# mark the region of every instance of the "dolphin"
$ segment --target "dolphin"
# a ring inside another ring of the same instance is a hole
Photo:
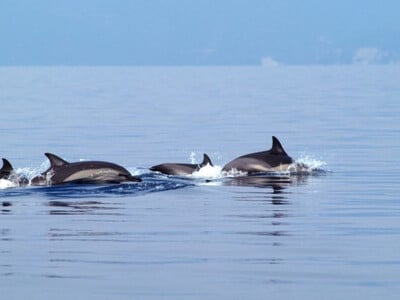
[[[13,168],[11,164],[7,159],[3,158],[2,157],[3,164],[2,168],[0,170],[0,179],[7,179],[13,171]]]
[[[149,169],[152,171],[156,171],[164,174],[171,175],[189,175],[196,171],[197,171],[208,164],[213,167],[211,160],[208,155],[205,153],[203,155],[203,159],[202,163],[198,164],[194,164],[174,163],[166,163],[153,166]]]
[[[29,181],[27,177],[21,174],[17,174],[11,164],[7,159],[3,158],[2,157],[3,164],[2,168],[0,170],[0,179],[5,179],[11,181],[16,184],[21,185],[26,185],[30,182]]]
[[[280,142],[274,135],[272,138],[272,146],[270,150],[259,152],[252,153],[241,156],[231,161],[224,166],[222,170],[227,172],[233,170],[250,173],[266,172],[283,171],[287,171],[289,167],[294,161],[285,151]]]
[[[118,183],[130,181],[137,182],[142,180],[138,177],[134,176],[122,166],[113,163],[100,161],[90,161],[74,162],[70,163],[55,155],[50,153],[44,153],[50,162],[50,168],[40,175],[33,178],[30,183],[35,186],[50,185],[56,185],[70,183],[98,184],[101,183]]]

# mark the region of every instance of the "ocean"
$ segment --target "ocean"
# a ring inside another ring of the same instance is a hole
[[[108,185],[76,185],[41,187],[22,187],[0,179],[0,291],[4,299],[337,299],[397,299],[400,294],[400,203],[399,195],[400,113],[400,67],[396,65],[379,66],[356,65],[348,66],[206,67],[0,67],[1,132],[0,157],[8,158],[18,173],[31,178],[47,169],[49,164],[43,153],[51,152],[69,161],[100,160],[118,163],[142,178],[143,182]],[[273,135],[278,137],[289,156],[317,171],[302,175],[282,174],[273,177],[227,176],[220,172],[223,165],[239,155],[270,149]],[[210,156],[215,166],[190,177],[166,176],[150,172],[148,167],[165,162],[200,162],[204,152]]]

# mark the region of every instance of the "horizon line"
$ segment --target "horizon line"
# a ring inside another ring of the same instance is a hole
[[[39,67],[37,68],[44,67],[88,67],[140,67],[152,68],[163,67],[183,67],[181,68],[190,67],[219,67],[223,68],[228,67],[258,67],[267,69],[271,69],[285,67],[348,67],[355,66],[359,67],[363,66],[374,66],[378,67],[391,66],[400,66],[400,62],[390,62],[388,63],[347,63],[317,64],[313,63],[309,64],[285,64],[281,63],[276,65],[250,64],[192,64],[194,65],[188,64],[129,64],[14,64],[0,64],[0,68],[19,68],[28,67],[32,68]]]

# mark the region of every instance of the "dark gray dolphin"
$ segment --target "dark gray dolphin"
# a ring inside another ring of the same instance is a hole
[[[2,157],[3,164],[2,168],[0,170],[0,179],[7,179],[9,177],[13,170],[13,168],[11,164],[7,159],[3,158]]]
[[[31,185],[39,186],[44,185],[55,185],[69,183],[86,183],[84,184],[93,183],[119,183],[129,181],[139,182],[142,180],[138,177],[132,176],[131,173],[121,166],[113,163],[100,161],[90,161],[74,162],[70,163],[55,155],[50,153],[45,153],[50,162],[50,168],[38,176],[34,177],[31,181]]]
[[[3,158],[2,157],[3,164],[2,168],[0,170],[0,179],[5,179],[13,182],[19,185],[27,185],[29,182],[28,178],[24,175],[15,173],[14,169],[11,164],[7,159]]]
[[[277,138],[274,135],[272,138],[272,148],[267,151],[252,153],[241,156],[233,160],[227,164],[223,167],[223,171],[228,171],[235,170],[249,173],[266,172],[283,171],[287,171],[289,165],[293,163],[294,161],[285,151]]]
[[[203,167],[207,165],[213,166],[213,165],[208,155],[204,153],[203,156],[203,162],[199,164],[195,164],[173,163],[166,163],[157,165],[150,168],[151,171],[156,171],[164,174],[171,175],[189,175]]]

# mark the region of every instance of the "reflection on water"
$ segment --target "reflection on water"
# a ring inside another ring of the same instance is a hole
[[[168,267],[173,269],[176,276],[185,276],[187,270],[210,269],[242,284],[247,280],[249,272],[255,270],[259,275],[257,280],[272,283],[282,282],[281,276],[267,275],[271,268],[280,268],[290,263],[281,253],[286,250],[289,239],[293,236],[291,214],[293,189],[307,183],[307,177],[246,176],[248,177],[225,178],[218,187],[232,197],[222,199],[195,197],[203,189],[200,180],[151,177],[139,184],[98,185],[71,185],[33,188],[21,188],[21,192],[41,196],[33,208],[29,201],[19,204],[16,196],[14,208],[18,212],[33,209],[30,216],[39,220],[42,227],[33,228],[27,236],[34,236],[38,244],[44,246],[33,249],[33,254],[24,258],[34,267],[27,271],[31,277],[58,280],[61,284],[67,280],[87,279],[97,285],[102,285],[111,278],[119,278],[120,272],[145,272],[150,268],[159,272]],[[0,276],[9,278],[18,277],[19,262],[1,263],[4,270]],[[146,201],[139,197],[130,200],[129,196],[145,195],[152,192],[179,189],[186,187],[195,188],[183,189],[176,193],[160,193],[146,196]],[[11,231],[4,231],[1,239],[11,241]],[[30,243],[17,235],[16,240],[25,245]],[[231,276],[231,265],[239,270]],[[16,254],[2,253],[12,258]]]
[[[8,201],[2,201],[1,206],[2,204],[1,213],[2,214],[7,214],[11,213],[11,209],[12,203]]]
[[[255,187],[260,189],[250,189],[252,190],[243,189],[233,190],[235,201],[255,202],[259,203],[262,209],[254,213],[241,212],[230,216],[244,220],[251,224],[262,222],[264,230],[262,230],[258,227],[251,231],[247,230],[236,231],[235,234],[252,236],[257,237],[281,237],[291,235],[287,229],[289,224],[289,207],[291,204],[289,196],[291,195],[291,187],[306,185],[309,176],[282,176],[260,175],[253,176],[244,176],[232,178],[223,183],[228,186],[249,187]],[[273,246],[279,246],[282,244],[276,241]],[[246,224],[244,228],[250,228]]]
[[[267,176],[259,175],[261,176],[254,175],[249,176],[243,176],[230,178],[229,180],[224,183],[225,185],[238,186],[246,186],[253,187],[266,188],[271,187],[275,192],[279,193],[279,190],[284,189],[289,186],[294,185],[301,185],[306,183],[308,179],[308,176]]]
[[[218,213],[213,220],[211,211],[197,210],[195,206],[202,203],[191,203],[186,197],[194,191],[183,192],[185,201],[174,196],[161,205],[162,209],[158,209],[150,202],[144,213],[137,210],[133,211],[126,199],[117,197],[94,197],[90,199],[83,192],[84,197],[79,199],[78,195],[69,199],[63,196],[77,187],[63,187],[59,189],[49,188],[45,194],[50,200],[45,203],[49,215],[56,216],[62,220],[79,217],[80,222],[75,226],[62,223],[58,226],[52,225],[46,230],[50,250],[48,256],[48,267],[42,271],[41,276],[47,278],[72,279],[85,278],[102,282],[104,275],[87,271],[77,274],[74,270],[80,266],[92,266],[84,270],[99,269],[152,268],[161,268],[167,264],[177,270],[180,266],[192,268],[218,266],[233,264],[241,268],[255,268],[260,272],[265,272],[265,266],[279,266],[288,262],[277,251],[272,249],[285,247],[285,239],[291,236],[289,217],[291,187],[306,183],[306,178],[293,178],[259,177],[250,177],[230,178],[223,184],[231,187],[233,198],[224,203],[210,200],[209,205],[216,205],[215,209]],[[239,251],[242,249],[265,249],[256,251],[265,255],[255,255]],[[208,253],[209,244],[220,245],[216,252]],[[89,188],[89,190],[111,191],[104,187]],[[190,213],[191,219],[185,220],[184,214],[193,208]],[[275,277],[267,280],[278,282],[281,278]],[[229,250],[230,246],[237,248],[238,252]],[[188,242],[192,251],[185,251]],[[112,186],[113,191],[119,190],[119,186]],[[231,206],[230,210],[225,210],[224,205]],[[207,222],[215,222],[209,228]],[[247,187],[257,187],[260,189],[247,189]],[[168,230],[163,229],[169,223]],[[182,201],[178,206],[175,201]],[[88,187],[78,187],[78,190]],[[199,222],[204,217],[205,221]],[[107,251],[112,248],[113,252]]]
[[[273,176],[245,176],[239,177],[232,178],[224,183],[225,185],[234,186],[252,187],[263,188],[259,191],[245,192],[236,192],[240,195],[235,197],[236,199],[246,201],[268,201],[275,205],[288,205],[289,203],[287,200],[286,193],[288,193],[287,188],[291,186],[297,186],[306,184],[309,176],[287,176],[283,177]]]
[[[49,209],[49,215],[75,215],[73,214],[81,215],[124,215],[116,210],[123,208],[119,204],[113,203],[109,203],[98,201],[75,201],[77,200],[69,201],[56,201],[49,201],[48,206],[52,209]]]
[[[3,257],[9,255],[10,255],[11,251],[4,247],[5,245],[9,246],[8,242],[12,241],[13,239],[11,235],[11,229],[7,228],[1,228],[0,231],[0,243],[1,241],[0,250],[0,256]],[[0,276],[5,277],[12,276],[13,272],[11,271],[12,267],[12,266],[9,262],[5,262],[1,261],[0,263],[0,267],[1,271],[0,272]]]
[[[77,230],[54,228],[53,227],[49,229],[48,236],[51,241],[73,240],[90,241],[111,241],[115,242],[128,241],[125,239],[120,238],[129,234],[127,232],[113,231],[84,230]]]
[[[0,233],[1,241],[9,241],[13,239],[9,236],[11,235],[11,230],[8,228],[2,228],[1,230],[0,228]]]

